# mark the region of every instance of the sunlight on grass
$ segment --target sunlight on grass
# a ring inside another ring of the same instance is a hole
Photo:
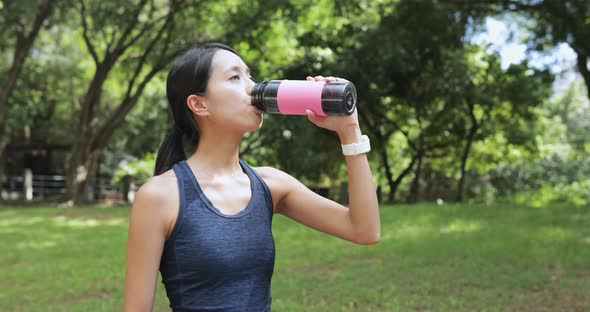
[[[473,232],[481,230],[482,227],[480,222],[465,220],[457,219],[452,222],[446,226],[441,228],[440,232],[443,233],[464,233]]]
[[[37,249],[44,249],[56,246],[56,242],[54,241],[44,241],[40,242],[36,241],[29,241],[25,242],[21,242],[16,245],[17,249],[30,249],[28,248]]]
[[[13,226],[17,225],[19,226],[28,225],[32,225],[38,223],[40,223],[46,221],[46,218],[37,216],[35,217],[13,217],[1,220],[0,221],[0,227]]]
[[[94,227],[101,226],[122,226],[127,225],[128,221],[122,218],[117,218],[102,220],[93,219],[89,218],[75,218],[69,219],[64,216],[58,216],[51,219],[58,225],[76,228]]]
[[[434,215],[426,215],[424,216],[420,216],[416,218],[417,222],[389,225],[384,227],[382,235],[382,240],[398,239],[403,238],[416,238],[420,236],[427,236],[432,235],[437,232],[436,219]],[[437,231],[444,234],[453,233],[467,233],[479,231],[482,229],[482,223],[478,221],[457,219],[443,226]]]
[[[0,234],[7,234],[16,233],[18,230],[17,231],[16,227],[0,227]]]
[[[15,216],[20,215],[17,212],[17,210],[12,209],[10,210],[0,210],[0,215],[2,218],[3,219],[10,216]],[[1,205],[0,208],[2,207]]]
[[[405,223],[407,224],[395,225],[393,229],[385,228],[383,231],[381,239],[383,241],[394,239],[407,238],[415,238],[433,230],[430,226],[420,225],[413,223]]]
[[[428,214],[423,214],[416,217],[413,221],[415,221],[415,223],[423,225],[431,225],[435,223],[440,216],[436,216],[438,215],[434,213],[426,213]]]
[[[549,241],[553,241],[564,240],[572,238],[576,236],[571,230],[556,226],[552,226],[548,227],[544,227],[540,228],[537,232],[539,237],[540,237],[544,240]]]
[[[590,222],[590,216],[581,214],[575,214],[571,216],[571,218],[573,221],[586,222]]]

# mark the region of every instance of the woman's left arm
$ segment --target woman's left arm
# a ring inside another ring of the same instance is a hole
[[[277,187],[281,189],[279,199],[276,206],[276,212],[287,216],[301,223],[326,233],[360,244],[374,244],[380,241],[380,225],[379,206],[372,174],[366,154],[360,154],[353,156],[344,156],[348,170],[349,186],[349,208],[316,194],[292,177],[277,170],[273,175],[278,183]],[[336,131],[342,144],[357,143],[361,141],[361,133],[358,122],[358,116],[356,110],[351,116],[338,116],[320,117],[308,111],[308,118],[317,126],[331,130]],[[308,79],[332,81],[339,78],[327,77],[308,78]]]

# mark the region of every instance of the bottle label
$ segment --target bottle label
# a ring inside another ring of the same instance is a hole
[[[326,116],[322,108],[322,91],[326,81],[320,81],[319,82],[313,81],[283,80],[280,84],[277,95],[277,102],[279,110],[282,114],[289,115],[307,115],[306,109],[309,109],[319,116]]]

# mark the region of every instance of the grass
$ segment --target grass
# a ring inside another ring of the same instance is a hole
[[[277,255],[272,287],[274,311],[590,311],[590,207],[575,208],[554,206],[539,208],[515,206],[441,205],[422,204],[411,206],[387,206],[382,208],[382,241],[375,246],[358,246],[309,229],[281,216],[275,216],[274,227]],[[128,207],[111,207],[60,208],[41,207],[37,208],[2,208],[0,214],[0,311],[122,311],[123,299]],[[170,311],[163,288],[159,282],[154,311]]]

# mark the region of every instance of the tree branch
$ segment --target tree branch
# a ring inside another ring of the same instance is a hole
[[[109,117],[102,127],[97,131],[98,135],[92,142],[92,149],[98,149],[102,147],[107,143],[115,129],[117,129],[122,123],[129,112],[136,104],[145,87],[152,79],[160,71],[171,61],[183,52],[182,50],[178,50],[162,59],[160,63],[156,64],[144,78],[137,88],[135,92],[129,97],[124,98],[121,103],[113,113]]]
[[[577,66],[586,84],[588,97],[590,98],[590,71],[588,68],[588,64],[589,60],[588,56],[584,55],[578,51],[576,51],[577,55]]]
[[[130,43],[125,43],[132,30],[137,26],[138,20],[139,15],[145,6],[148,0],[142,0],[137,6],[132,18],[122,33],[114,49],[116,52],[116,54],[121,54],[141,36],[149,26],[144,27],[139,35],[134,37]],[[147,25],[154,24],[151,23]]]
[[[97,66],[99,65],[100,61],[96,52],[96,50],[90,39],[88,35],[88,26],[86,18],[86,8],[84,2],[84,0],[80,0],[81,8],[81,21],[83,29],[83,37],[87,47],[94,61]]]
[[[17,46],[19,41],[24,41],[26,38],[25,31],[25,27],[20,21],[16,21],[14,25],[14,32],[16,36],[17,40]]]
[[[116,51],[121,54],[128,48],[132,45],[140,38],[149,30],[153,28],[157,23],[168,18],[167,15],[158,18],[153,21],[153,22],[149,23],[144,27],[134,36],[127,42],[119,45],[118,46],[115,50]]]
[[[140,59],[133,75],[128,85],[127,91],[125,96],[126,98],[130,97],[132,90],[136,80],[140,73],[149,55],[163,34],[167,29],[172,22],[175,12],[173,7],[170,7],[169,11],[166,17],[166,21],[159,30],[155,37],[150,42],[142,55]],[[170,43],[171,36],[168,36],[166,42],[164,53],[167,49]]]

